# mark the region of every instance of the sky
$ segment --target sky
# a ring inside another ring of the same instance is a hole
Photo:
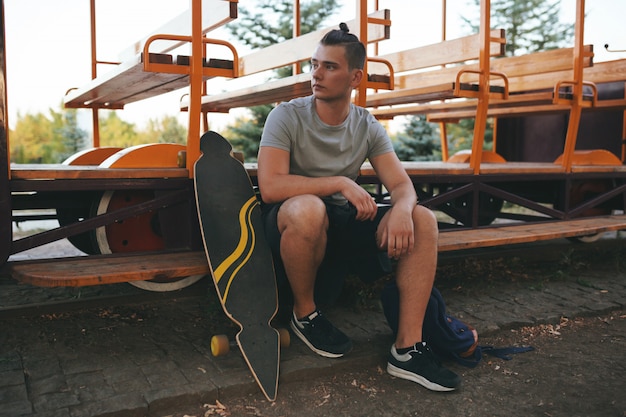
[[[90,53],[89,0],[4,0],[6,35],[8,114],[10,126],[14,126],[18,114],[48,113],[48,109],[59,110],[67,89],[82,86],[91,79]],[[98,19],[98,59],[117,62],[119,53],[151,31],[160,26],[189,7],[189,0],[96,0]],[[379,54],[387,53],[436,42],[442,39],[442,13],[441,0],[379,0],[379,8],[390,8],[392,21],[391,39],[380,43]],[[626,0],[586,0],[585,44],[594,43],[595,62],[625,58],[626,53],[608,53],[603,46],[608,43],[611,49],[626,49],[626,31],[623,21],[626,11]],[[186,114],[179,114],[178,105],[184,89],[161,97],[129,105],[118,113],[123,119],[143,127],[149,120],[177,114],[182,123],[186,123]],[[462,25],[459,15],[473,8],[473,0],[447,0],[447,39],[467,35],[467,29]],[[563,22],[574,22],[576,0],[561,0]],[[356,8],[354,0],[345,0],[336,22],[354,18]],[[233,118],[223,115],[210,116],[212,127],[219,130]],[[224,38],[236,44],[224,29],[211,36]],[[255,0],[239,0],[240,7]],[[98,70],[101,75],[108,69],[102,65]],[[91,116],[84,109],[86,119]],[[246,53],[242,47],[240,54]]]

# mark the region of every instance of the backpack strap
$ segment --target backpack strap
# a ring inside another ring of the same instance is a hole
[[[495,348],[492,346],[481,346],[481,350],[488,355],[496,357],[500,359],[507,360],[507,361],[513,359],[510,355],[514,354],[523,353],[536,350],[532,346],[522,347],[517,347]]]

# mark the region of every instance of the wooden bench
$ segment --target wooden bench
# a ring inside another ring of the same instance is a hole
[[[93,108],[122,109],[127,104],[159,95],[189,86],[190,60],[189,56],[162,53],[186,43],[191,43],[192,39],[190,35],[171,34],[159,32],[133,45],[136,53],[124,60],[108,72],[93,79],[83,87],[69,90],[64,99],[64,105],[68,108]],[[203,64],[203,76],[205,80],[219,76],[232,78],[236,76],[237,52],[229,43],[217,40],[202,38],[204,45],[215,44],[229,48],[233,59],[204,59]],[[205,10],[203,24],[204,32],[235,19],[237,15],[237,1],[214,0]],[[189,10],[163,27],[162,30],[184,30],[189,33],[191,19]],[[161,48],[156,50],[156,45]]]
[[[296,74],[292,76],[267,82],[251,81],[254,85],[250,86],[250,78],[271,70],[309,60],[313,51],[321,38],[334,27],[323,29],[293,38],[279,44],[272,45],[239,58],[239,79],[231,80],[214,85],[208,84],[207,88],[208,94],[202,97],[202,111],[207,112],[228,112],[231,108],[246,107],[279,102],[311,94],[310,85],[310,74]],[[367,36],[368,43],[378,42],[389,38],[390,24],[389,10],[378,10],[368,15]],[[369,85],[373,88],[388,88],[391,82],[389,78],[369,76]],[[184,99],[181,103],[181,110],[187,111],[189,107],[189,101]],[[350,27],[354,27],[357,23],[353,20],[345,23]],[[219,92],[210,93],[211,88]],[[393,72],[389,67],[386,72]]]
[[[11,164],[11,180],[50,180],[73,179],[77,180],[86,179],[130,179],[153,178],[188,178],[188,171],[183,168],[104,168],[97,166],[73,166],[57,164]]]
[[[394,90],[377,93],[369,94],[366,101],[366,107],[371,108],[399,104],[423,102],[458,97],[464,95],[474,96],[473,92],[477,91],[476,71],[480,68],[478,64],[464,64],[468,61],[475,61],[479,59],[481,38],[478,34],[406,50],[380,57],[389,61],[394,68],[395,78]],[[490,32],[489,57],[504,56],[505,36],[504,29],[495,29]],[[495,93],[502,93],[503,89],[498,85],[491,90]],[[447,67],[442,66],[453,64]]]
[[[519,56],[494,59],[490,62],[491,69],[506,76],[506,87],[508,91],[508,98],[501,98],[495,97],[490,100],[490,107],[496,107],[502,103],[510,103],[523,101],[531,104],[552,101],[552,92],[555,85],[561,80],[570,78],[573,64],[573,48],[558,49]],[[386,93],[374,94],[368,103],[374,106],[383,104],[389,107],[373,108],[369,110],[378,118],[390,118],[401,115],[427,114],[437,112],[466,110],[476,112],[476,99],[465,99],[449,101],[424,102],[429,100],[428,96],[421,94],[422,90],[421,84],[431,85],[437,85],[454,77],[455,73],[462,69],[477,70],[477,64],[472,64],[459,67],[446,68],[424,74],[411,74],[407,76],[397,76],[396,80],[405,87],[393,95]],[[584,67],[593,67],[593,45],[587,45],[583,48],[585,52]],[[505,87],[502,77],[493,78],[490,82],[497,86]],[[529,91],[534,93],[523,94]]]
[[[488,116],[495,117],[520,116],[539,113],[553,113],[566,112],[570,110],[570,105],[554,101],[555,93],[554,89],[540,92],[533,91],[510,95],[508,100],[491,100]],[[584,69],[584,81],[596,84],[626,81],[626,59],[596,63],[592,66]],[[473,117],[475,105],[471,104],[450,106],[445,111],[443,106],[439,108],[432,108],[427,120],[434,122],[447,122],[456,121],[460,119]],[[626,108],[626,97],[622,99],[597,99],[587,107],[587,110],[598,110],[607,109]],[[527,77],[520,81],[515,88],[543,88],[547,82],[547,77],[540,77],[534,85],[531,77]],[[562,76],[564,80],[566,75],[556,74],[556,78]]]
[[[182,34],[186,35],[190,34],[191,23],[193,18],[191,7],[180,14],[160,27],[150,32],[119,53],[119,60],[122,62],[133,59],[138,54],[143,51],[145,43],[154,35],[163,34]],[[213,0],[211,3],[207,2],[202,9],[202,34],[204,35],[232,21],[238,17],[238,0]],[[166,53],[175,49],[185,43],[178,41],[154,41],[153,48],[160,53]]]
[[[109,255],[11,262],[7,264],[8,270],[15,279],[23,283],[45,287],[98,285],[133,281],[154,280],[165,282],[188,276],[206,274],[210,273],[204,251],[141,254]],[[548,221],[539,223],[505,225],[498,227],[440,232],[438,246],[440,252],[541,241],[569,237],[582,236],[611,231],[626,229],[626,216],[616,216],[594,217],[563,221]]]

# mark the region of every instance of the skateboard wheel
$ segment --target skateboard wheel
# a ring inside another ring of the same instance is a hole
[[[290,339],[291,339],[289,330],[285,328],[280,328],[276,330],[279,332],[280,342],[280,346],[284,348],[288,348],[290,345]]]
[[[214,357],[222,356],[228,354],[230,347],[230,343],[228,337],[225,335],[214,335],[211,339],[211,352]]]

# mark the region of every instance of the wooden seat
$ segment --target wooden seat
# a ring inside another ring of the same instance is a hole
[[[202,104],[203,111],[228,113],[232,108],[247,107],[276,103],[300,97],[311,95],[311,76],[308,72],[288,77],[279,79],[247,88],[243,91],[239,90],[203,97]],[[389,87],[390,80],[389,76],[374,75],[369,76],[370,80],[376,79],[377,88]],[[188,110],[188,103],[185,102],[181,108],[184,112]],[[379,85],[383,82],[383,86]]]
[[[553,102],[553,88],[559,81],[570,78],[573,65],[573,48],[563,48],[519,56],[494,59],[490,62],[491,70],[507,77],[495,77],[489,81],[494,87],[506,88],[508,93],[507,98],[494,96],[490,100],[490,108],[517,103],[532,104],[544,104]],[[422,73],[396,76],[397,83],[403,86],[392,93],[385,92],[373,95],[368,99],[368,106],[373,107],[370,111],[379,118],[390,118],[400,115],[409,115],[464,111],[476,113],[476,99],[466,99],[432,103],[433,100],[459,97],[446,96],[454,87],[454,76],[461,70],[477,70],[477,64],[470,64]],[[593,68],[593,45],[586,45],[584,49],[585,53],[584,66]]]
[[[540,113],[560,113],[569,111],[571,107],[568,103],[555,100],[555,90],[535,91],[551,84],[554,86],[559,80],[566,79],[566,74],[559,72],[551,75],[545,74],[539,74],[533,78],[532,74],[509,84],[515,94],[510,94],[508,99],[502,100],[497,99],[490,101],[487,114],[492,117],[521,116]],[[626,59],[621,60],[601,62],[584,69],[584,81],[596,85],[606,83],[626,81]],[[447,105],[432,106],[428,114],[428,120],[432,122],[448,122],[466,118],[471,118],[475,113],[476,104],[472,102],[466,102]],[[602,99],[589,96],[585,98],[590,101],[587,106],[587,110],[594,110],[626,108],[626,97],[622,99]],[[524,88],[532,89],[524,93]]]
[[[191,36],[179,33],[189,33],[189,23],[191,19],[191,10],[188,10],[161,28],[156,32],[138,42],[122,53],[124,60],[109,71],[98,76],[82,87],[69,89],[63,101],[66,108],[90,108],[121,109],[127,104],[153,97],[189,86],[190,60],[188,56],[165,53],[185,43],[191,43]],[[206,7],[202,17],[203,33],[234,20],[237,16],[237,3],[233,0],[226,1],[216,0]],[[218,44],[230,48],[234,59],[214,59],[208,58],[203,60],[203,76],[204,80],[219,76],[236,77],[237,53],[227,42],[203,38],[203,44]]]
[[[210,272],[204,251],[157,253],[144,254],[108,255],[28,261],[10,262],[8,267],[13,277],[23,283],[45,287],[82,286],[108,284],[132,281],[158,280],[164,282],[187,276],[205,274]]]
[[[439,236],[439,252],[484,247],[490,247],[511,244],[515,244],[589,235],[611,231],[626,229],[626,215],[616,216],[594,217],[562,221],[550,221],[535,223],[528,223],[485,228],[443,232]]]
[[[480,52],[480,37],[477,33],[469,36],[415,48],[380,57],[392,63],[395,73],[395,79],[394,90],[369,94],[366,101],[366,107],[371,108],[409,103],[425,102],[463,96],[473,97],[478,89],[477,76],[478,64],[465,64],[465,62],[478,60]],[[504,56],[505,35],[503,29],[493,29],[490,34],[490,41],[489,57]],[[491,91],[495,94],[500,95],[504,93],[504,87],[495,84]]]
[[[11,262],[7,264],[8,270],[14,278],[23,283],[46,287],[70,286],[74,287],[135,281],[154,280],[165,282],[188,276],[206,274],[210,272],[204,251],[114,255],[101,255],[97,256]],[[626,229],[626,215],[585,218],[565,221],[549,221],[537,223],[516,224],[480,229],[454,230],[439,233],[438,247],[440,252],[523,243],[594,234],[610,231]]]
[[[115,179],[168,178],[188,178],[188,171],[183,168],[104,168],[97,166],[73,166],[57,164],[11,164],[11,180],[44,180],[67,179]]]
[[[149,63],[144,62],[144,54],[142,53],[132,60],[127,61],[119,65],[112,71],[93,80],[82,88],[69,91],[64,100],[65,108],[93,108],[122,109],[127,104],[164,94],[185,87],[189,86],[189,56],[177,56],[175,60],[172,55],[150,53]],[[204,80],[219,76],[234,77],[234,66],[233,61],[218,59],[210,59],[204,62]]]
[[[330,30],[335,28],[325,28],[320,30],[296,37],[278,44],[272,45],[239,58],[239,78],[207,86],[208,93],[202,97],[202,110],[208,112],[228,112],[231,108],[246,107],[264,104],[271,104],[311,94],[310,85],[310,74],[296,74],[292,76],[267,82],[252,81],[252,87],[250,78],[267,71],[309,60],[313,51],[321,38]],[[389,38],[390,23],[389,10],[378,10],[368,15],[368,29],[367,38],[369,43],[377,42]],[[372,74],[369,78],[369,82],[372,88],[389,88],[393,81],[388,73],[394,70],[389,67],[383,75]],[[188,99],[183,99],[181,103],[181,110],[188,111],[189,105]],[[346,22],[350,28],[357,24],[354,20]]]

